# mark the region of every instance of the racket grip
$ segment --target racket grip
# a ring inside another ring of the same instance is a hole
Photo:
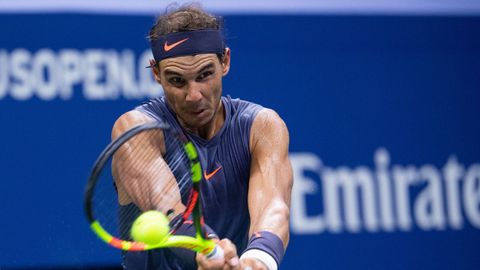
[[[212,260],[223,259],[224,257],[224,253],[222,248],[218,245],[216,245],[214,249],[208,254],[206,256],[208,260]]]

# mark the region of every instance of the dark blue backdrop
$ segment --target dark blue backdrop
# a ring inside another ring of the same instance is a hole
[[[232,49],[232,68],[224,83],[224,93],[259,103],[277,110],[289,126],[291,138],[291,153],[308,152],[320,157],[325,165],[332,168],[343,166],[353,168],[363,165],[373,168],[373,154],[380,146],[388,149],[392,164],[421,166],[428,163],[442,169],[450,156],[455,155],[465,167],[480,163],[480,72],[480,17],[337,16],[259,16],[226,16],[227,41]],[[118,265],[118,253],[95,238],[84,219],[82,205],[83,188],[92,163],[109,139],[110,128],[117,117],[143,100],[122,99],[93,101],[84,99],[81,85],[75,85],[73,96],[67,100],[56,98],[47,102],[35,97],[20,102],[8,94],[0,98],[0,168],[1,227],[0,268],[17,267],[80,267],[98,265]],[[411,230],[387,232],[332,233],[328,232],[303,234],[292,230],[291,243],[281,269],[479,269],[478,245],[480,238],[479,228],[472,225],[462,212],[464,225],[461,229],[423,230],[414,225]],[[0,14],[0,49],[9,53],[21,47],[33,53],[47,47],[55,52],[69,47],[81,51],[94,48],[121,50],[129,49],[139,56],[147,47],[146,34],[153,21],[153,17],[67,14]],[[305,196],[311,215],[321,213],[322,195]],[[5,74],[7,66],[0,64],[0,74]],[[17,79],[9,78],[13,85]]]

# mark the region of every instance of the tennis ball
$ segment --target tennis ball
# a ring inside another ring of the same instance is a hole
[[[165,240],[169,232],[169,222],[166,216],[160,212],[151,210],[143,213],[134,221],[131,230],[131,235],[133,240],[147,244],[151,245],[158,244]]]

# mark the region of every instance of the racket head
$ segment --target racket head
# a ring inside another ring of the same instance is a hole
[[[84,201],[85,214],[94,233],[111,246],[124,250],[139,251],[163,247],[182,247],[206,253],[216,248],[212,241],[205,240],[202,225],[199,185],[202,179],[202,171],[196,148],[190,140],[183,134],[175,132],[169,125],[157,121],[137,126],[125,132],[112,142],[104,149],[95,162],[88,180],[85,192]],[[150,210],[158,210],[167,215],[170,210],[179,205],[184,206],[184,212],[175,219],[165,241],[154,245],[133,241],[130,235],[132,223],[144,212]],[[134,181],[136,190],[142,196],[132,199],[124,187],[129,179],[139,179],[146,171],[159,181],[160,185],[151,186],[141,181]],[[197,232],[196,237],[181,236],[173,235],[176,229],[191,216]],[[155,166],[146,167],[145,160],[155,160]]]

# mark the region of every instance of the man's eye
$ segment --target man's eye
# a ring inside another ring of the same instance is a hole
[[[178,77],[173,77],[168,80],[170,84],[171,84],[178,87],[178,86],[182,86],[185,82],[182,78]]]
[[[211,71],[206,71],[202,73],[197,77],[198,82],[199,81],[206,79],[209,76],[213,74],[213,72]]]

